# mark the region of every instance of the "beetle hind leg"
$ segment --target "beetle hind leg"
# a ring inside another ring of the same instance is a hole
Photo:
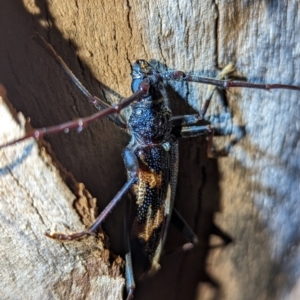
[[[131,252],[129,251],[125,256],[125,270],[126,284],[127,296],[126,300],[134,299],[133,298],[133,296],[135,288],[135,283],[134,279],[132,263]]]
[[[188,242],[177,248],[170,251],[164,253],[164,255],[168,255],[183,251],[187,251],[191,250],[196,246],[200,244],[198,237],[196,235],[185,220],[178,211],[177,211],[174,207],[173,212],[171,219],[172,222],[175,226],[184,236]],[[211,229],[211,234],[219,237],[222,241],[220,244],[210,245],[209,244],[209,248],[214,248],[221,247],[225,246],[229,244],[233,241],[231,237],[223,231],[217,226],[213,223]]]
[[[174,208],[173,209],[171,220],[172,224],[182,233],[188,242],[177,248],[170,251],[164,253],[164,255],[167,255],[183,251],[188,251],[194,248],[199,242],[198,238],[196,235],[185,220],[178,211]]]

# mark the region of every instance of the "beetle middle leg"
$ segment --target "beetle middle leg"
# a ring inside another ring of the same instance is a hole
[[[233,132],[232,126],[227,126],[228,120],[232,118],[231,114],[228,111],[227,107],[225,107],[225,112],[222,118],[207,117],[208,120],[213,121],[208,125],[203,125],[198,123],[203,120],[216,88],[215,86],[209,86],[205,98],[203,107],[199,115],[191,115],[173,116],[172,118],[173,126],[172,133],[177,137],[187,138],[202,135],[208,136],[208,140],[207,153],[209,157],[214,157],[212,141],[214,133],[221,135],[227,135]],[[184,250],[184,251],[192,249],[199,243],[197,236],[177,210],[174,207],[171,220],[178,230],[183,233],[188,242],[184,244],[180,247],[165,254],[170,254],[175,252]],[[217,80],[221,80],[231,73],[235,70],[233,65],[231,62],[222,70],[216,78]],[[218,235],[223,241],[225,245],[231,241],[230,237],[223,233],[214,225],[212,234]],[[217,122],[214,120],[217,119]]]
[[[217,122],[213,116],[205,117],[206,113],[211,101],[213,95],[217,87],[209,84],[206,94],[203,106],[199,114],[190,115],[174,116],[172,117],[173,127],[172,133],[177,137],[187,138],[200,136],[201,135],[205,135],[208,137],[207,150],[207,155],[211,158],[215,157],[215,153],[213,147],[213,137],[215,134],[220,135],[227,135],[231,134],[236,131],[237,131],[235,127],[229,126],[227,124],[232,117],[228,111],[227,107],[224,107],[225,112],[223,113],[222,118],[217,118]],[[222,80],[230,74],[235,71],[235,67],[231,62],[225,66],[215,79],[218,80]],[[200,124],[200,122],[204,122],[207,121],[211,124]],[[239,134],[239,139],[242,134]],[[223,106],[225,106],[223,102]],[[228,149],[229,147],[225,148]]]
[[[74,240],[82,238],[86,236],[95,234],[101,224],[107,216],[126,193],[129,189],[136,178],[136,174],[133,174],[133,175],[125,184],[117,194],[111,201],[104,209],[101,213],[96,219],[96,220],[87,230],[80,232],[71,234],[55,233],[50,233],[46,232],[45,234],[47,237],[59,240]]]
[[[45,233],[50,238],[61,240],[74,240],[82,238],[86,236],[95,234],[101,224],[107,216],[126,193],[130,188],[134,181],[136,180],[138,171],[138,163],[137,159],[134,154],[130,152],[127,148],[125,148],[123,154],[124,163],[127,170],[129,179],[128,180],[117,194],[111,201],[104,209],[101,213],[96,219],[94,223],[86,230],[81,232],[71,234],[55,233]]]

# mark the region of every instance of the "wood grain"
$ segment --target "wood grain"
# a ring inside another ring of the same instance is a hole
[[[31,38],[35,30],[44,35],[87,88],[94,94],[113,103],[130,94],[130,63],[141,57],[159,65],[212,77],[231,60],[235,63],[239,75],[252,82],[286,83],[300,85],[299,6],[297,1],[249,1],[245,0],[215,1],[117,1],[113,2],[92,0],[80,1],[25,1],[1,1],[0,22],[1,54],[0,80],[7,88],[10,101],[31,120],[32,126],[37,127],[52,125],[81,116],[89,115],[94,111],[53,61]],[[172,255],[162,258],[162,270],[154,277],[137,284],[136,299],[294,299],[299,298],[299,229],[300,215],[298,207],[299,191],[299,92],[275,91],[270,92],[241,89],[234,89],[226,93],[233,115],[233,124],[245,126],[246,136],[230,151],[229,156],[214,160],[207,160],[205,138],[189,139],[180,142],[180,165],[176,205],[200,238],[202,244],[192,253]],[[100,211],[125,183],[126,177],[120,153],[129,139],[106,119],[91,126],[80,134],[57,135],[48,139],[59,161],[97,198]],[[198,113],[207,87],[199,84],[171,84],[167,86],[170,106],[175,114]],[[114,253],[122,253],[122,216],[123,208],[120,204],[104,224]],[[235,240],[229,247],[208,250],[209,243],[220,242],[209,238],[213,221]],[[171,226],[166,248],[170,249],[183,243],[184,239]],[[219,113],[221,109],[216,95],[208,114]],[[221,148],[230,138],[215,138],[216,145]],[[60,247],[55,242],[47,241],[50,250]],[[50,218],[56,217],[48,212],[49,225],[55,223]],[[58,251],[55,256],[58,261],[61,255]]]

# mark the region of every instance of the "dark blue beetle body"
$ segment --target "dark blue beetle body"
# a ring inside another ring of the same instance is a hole
[[[131,204],[130,229],[130,245],[132,256],[134,273],[139,277],[148,272],[152,273],[159,268],[159,260],[163,246],[172,210],[174,200],[177,177],[178,163],[178,144],[176,138],[171,134],[172,128],[171,111],[165,105],[158,83],[150,81],[149,94],[145,96],[139,101],[131,106],[132,111],[128,124],[128,130],[132,137],[130,142],[126,149],[135,155],[138,161],[138,171],[137,178],[131,188],[131,196],[132,200]],[[132,87],[134,93],[142,80],[147,76],[151,75],[155,72],[144,60],[138,60],[133,67],[133,80]]]

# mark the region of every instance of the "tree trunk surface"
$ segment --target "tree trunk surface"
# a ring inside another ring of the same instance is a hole
[[[82,184],[78,184],[53,158],[46,153],[51,151],[45,142],[38,144],[31,140],[1,150],[1,165],[0,169],[1,183],[1,266],[1,299],[99,299],[122,299],[122,291],[124,283],[121,273],[122,261],[121,257],[114,257],[115,261],[111,263],[109,250],[105,246],[105,239],[103,233],[97,238],[86,239],[85,243],[78,242],[70,243],[56,243],[42,235],[47,231],[67,231],[69,223],[74,230],[81,231],[85,228],[82,223],[86,226],[90,226],[96,211],[96,199],[91,197]],[[23,136],[24,132],[25,118],[20,114],[16,114],[7,102],[5,90],[0,86],[0,97],[1,124],[0,128],[1,144]],[[66,182],[72,188],[73,192],[67,187]],[[77,214],[73,207],[77,209]]]
[[[298,1],[248,1],[244,0],[216,1],[101,1],[92,0],[80,1],[0,0],[0,81],[5,87],[10,101],[16,110],[22,112],[34,128],[49,126],[92,114],[95,110],[54,61],[31,37],[37,32],[45,37],[62,57],[73,72],[90,92],[109,103],[115,103],[131,95],[130,84],[131,63],[140,58],[148,60],[160,69],[179,70],[213,78],[231,60],[237,68],[236,75],[257,83],[277,83],[300,85],[300,20]],[[152,277],[137,282],[135,299],[217,299],[300,299],[300,255],[299,238],[300,212],[298,203],[300,190],[299,129],[299,92],[286,90],[263,91],[251,89],[234,88],[225,93],[232,116],[232,128],[245,130],[245,135],[230,150],[228,156],[211,159],[206,158],[206,139],[202,137],[180,140],[179,174],[175,205],[199,237],[200,245],[188,253],[178,253],[162,257],[160,271]],[[118,255],[124,254],[123,235],[123,216],[124,204],[120,203],[108,217],[99,236],[70,243],[62,243],[45,238],[44,231],[51,230],[71,232],[81,230],[90,224],[97,206],[99,214],[127,180],[121,156],[122,150],[129,141],[129,137],[104,118],[79,133],[59,134],[46,138],[52,150],[43,143],[30,140],[1,150],[0,183],[1,190],[0,199],[1,254],[0,265],[0,299],[121,299],[124,280],[121,276],[123,263]],[[207,86],[195,83],[169,83],[165,86],[169,105],[175,115],[197,113],[201,109]],[[1,105],[1,144],[24,131],[24,118]],[[171,225],[165,248],[169,250],[179,246],[186,241]],[[221,95],[216,92],[207,115],[222,114]],[[211,235],[216,226],[234,241],[225,247],[212,247],[222,243],[221,238]],[[229,142],[230,136],[214,138],[215,147],[220,149]],[[1,97],[6,101],[3,87]]]

